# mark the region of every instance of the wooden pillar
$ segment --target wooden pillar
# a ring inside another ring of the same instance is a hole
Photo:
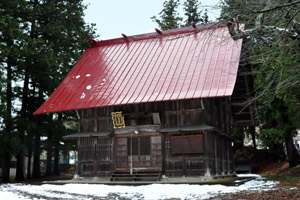
[[[214,144],[215,148],[214,150],[215,152],[214,151],[215,158],[215,174],[217,177],[218,173],[218,159],[217,144],[217,135],[218,134],[214,133],[214,140],[215,146]]]
[[[224,136],[223,138],[222,136],[222,175],[225,175],[225,152],[226,154],[225,141],[226,141]]]
[[[208,156],[209,158],[208,153],[208,148],[210,145],[208,144],[208,140],[207,136],[208,138],[208,134],[205,130],[203,133],[204,139],[204,144],[203,142],[204,148],[204,155],[203,153],[204,157],[204,173],[208,171],[205,170],[211,170],[209,169]]]
[[[113,133],[110,135],[111,139],[111,162],[112,160],[111,168],[111,172],[112,174],[115,169],[116,165],[115,166],[116,160],[115,156],[116,154],[116,140],[114,136],[114,130]]]
[[[230,163],[230,151],[231,149],[230,140],[227,140],[227,145],[226,143],[227,147],[227,152],[228,166],[227,172],[229,176],[231,174]]]
[[[161,144],[162,156],[162,174],[166,175],[164,174],[166,174],[165,164],[166,166],[166,149],[165,151],[166,146],[165,142],[166,140],[165,138],[167,133],[162,133],[161,139],[162,138]]]
[[[97,172],[97,138],[95,137],[93,138],[94,152],[93,166],[94,172],[93,170],[93,175],[96,176]]]
[[[182,155],[182,172],[183,176],[186,176],[186,155]]]

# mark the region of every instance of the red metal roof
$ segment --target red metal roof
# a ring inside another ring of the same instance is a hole
[[[67,76],[49,98],[34,114],[38,114],[68,110],[72,110],[85,108],[128,104],[185,99],[229,96],[232,94],[236,79],[242,43],[243,40],[233,41],[226,26],[221,26],[217,27],[212,25],[199,26],[197,31],[192,27],[188,27],[166,31],[162,31],[162,34],[154,33],[132,36],[125,38],[120,38],[98,42],[90,48],[88,48]]]

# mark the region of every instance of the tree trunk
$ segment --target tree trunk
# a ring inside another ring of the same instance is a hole
[[[255,129],[255,127],[250,127],[250,131],[252,139],[253,144],[253,148],[256,150],[257,147],[256,142]]]
[[[2,173],[2,183],[9,183],[10,181],[10,153],[8,152],[4,152],[2,155],[1,163]]]
[[[2,141],[6,141],[6,143],[2,145],[2,162],[1,166],[2,168],[2,183],[6,183],[10,182],[10,161],[11,137],[11,133],[13,129],[12,123],[12,113],[11,115],[12,109],[12,82],[11,84],[12,78],[12,66],[10,62],[8,62],[7,65],[7,73],[6,86],[7,84],[6,93],[6,113],[4,117],[5,129],[1,139]]]
[[[295,147],[293,143],[293,139],[292,128],[289,128],[285,129],[284,127],[292,124],[291,123],[289,120],[289,118],[287,115],[283,115],[282,118],[277,120],[279,130],[285,130],[285,138],[287,154],[287,161],[289,162],[289,166],[292,167],[293,167],[299,164],[300,162],[300,156]],[[282,111],[288,109],[284,106],[281,107]],[[290,127],[292,127],[291,125]]]
[[[25,69],[25,75],[23,88],[22,97],[22,106],[20,116],[21,120],[25,120],[21,123],[21,127],[19,127],[19,135],[21,146],[23,146],[25,141],[25,128],[23,124],[25,124],[26,116],[27,105],[28,99],[28,92],[29,76],[28,71],[29,70]],[[15,180],[18,181],[24,181],[24,149],[20,149],[20,150],[17,154],[16,174]]]
[[[47,156],[46,169],[45,176],[51,176],[52,174],[52,133],[50,129],[48,132],[47,148]]]
[[[16,174],[15,181],[24,181],[24,154],[22,149],[19,153],[18,151],[17,157],[16,168]]]
[[[41,153],[40,146],[41,144],[40,139],[40,135],[38,130],[35,130],[34,147],[34,156],[33,154],[34,159],[33,166],[33,170],[32,177],[35,178],[40,178],[41,174],[40,163],[40,151]]]
[[[59,176],[60,175],[59,164],[59,141],[58,137],[55,137],[55,143],[54,158],[54,162],[53,175],[55,175]]]
[[[288,134],[286,138],[285,137],[286,141],[287,156],[289,164],[290,167],[294,167],[300,164],[300,156],[293,142],[293,138],[292,134]]]
[[[60,139],[61,135],[60,131],[58,134],[56,131],[54,138],[54,162],[53,175],[58,175],[58,176],[60,175],[59,162],[59,154],[60,148],[59,150],[60,144]],[[60,126],[62,122],[62,114],[60,113],[58,113],[58,123],[59,121],[58,125]],[[59,127],[58,130],[60,130]]]
[[[40,141],[42,126],[42,117],[36,117],[37,124],[37,128],[34,131],[34,152],[33,159],[34,157],[33,164],[33,170],[32,177],[35,178],[40,178],[41,176],[41,164],[40,160],[41,148],[41,141]],[[41,102],[43,101],[43,90],[40,88],[38,88],[38,101]]]
[[[31,164],[32,150],[32,143],[29,143],[28,148],[28,155],[27,170],[27,179],[31,179]]]

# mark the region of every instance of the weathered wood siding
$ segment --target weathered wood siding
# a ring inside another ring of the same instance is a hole
[[[142,167],[160,170],[168,176],[217,175],[226,175],[232,173],[233,168],[230,142],[228,138],[219,134],[224,133],[230,135],[231,121],[231,112],[227,97],[221,98],[199,99],[190,100],[172,101],[148,103],[87,109],[78,111],[80,116],[79,129],[82,132],[112,132],[110,135],[101,137],[87,137],[79,138],[78,142],[79,154],[79,174],[85,176],[107,176],[112,173],[114,169],[124,170],[128,170],[131,164],[131,159],[133,159],[133,167]],[[124,134],[114,134],[111,116],[111,112],[116,112],[121,110],[125,119],[126,127],[133,125],[137,126],[146,125],[158,125],[162,128],[180,127],[198,125],[208,125],[216,128],[219,132],[213,131],[209,132],[201,131],[179,131],[163,133],[156,132],[152,133],[141,133],[137,136],[132,133]],[[203,152],[198,150],[191,153],[172,153],[172,137],[181,136],[194,136],[198,138],[202,138]],[[144,153],[140,153],[132,156],[128,149],[131,137],[133,137],[133,142],[150,141],[149,146],[151,152],[146,155],[140,155]],[[140,139],[147,136],[150,139]]]
[[[220,135],[219,133],[215,132],[206,132],[205,135],[205,151],[206,169],[206,173],[208,173],[212,175],[219,175],[219,176],[232,174],[234,172],[233,159],[231,147],[231,140],[226,137]]]
[[[231,114],[230,106],[228,102],[228,97],[224,97],[222,98],[196,99],[192,100],[170,101],[127,105],[95,108],[80,110],[79,113],[81,117],[80,124],[80,128],[81,132],[104,131],[112,131],[113,129],[112,125],[111,112],[122,111],[125,118],[126,126],[130,126],[134,119],[138,125],[153,124],[153,117],[152,113],[159,113],[161,124],[161,128],[181,126],[185,126],[206,124],[217,128],[225,133],[230,134],[231,120],[232,119]]]
[[[145,134],[136,135],[134,134],[124,134],[115,136],[116,144],[116,149],[115,160],[116,170],[123,170],[128,171],[132,165],[133,168],[145,169],[149,170],[160,171],[162,170],[162,141],[160,133],[147,133]]]
[[[78,139],[78,159],[79,161],[78,166],[78,170],[82,176],[109,176],[113,168],[113,142],[111,137],[82,137]]]
[[[172,146],[171,137],[183,135],[179,132],[173,132],[175,133],[170,133],[164,134],[165,140],[165,174],[168,176],[182,176],[205,175],[205,158],[203,153],[185,154],[175,154],[171,152]],[[190,132],[187,134],[191,135],[195,135],[195,136],[201,133],[202,132],[195,131],[194,132]],[[182,146],[182,148],[189,148],[186,146]]]

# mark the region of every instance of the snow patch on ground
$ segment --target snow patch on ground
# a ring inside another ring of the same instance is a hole
[[[256,174],[237,174],[238,177],[251,177],[262,178],[260,175]]]
[[[206,199],[220,194],[229,193],[233,193],[241,191],[255,191],[268,190],[275,186],[278,182],[264,180],[261,176],[255,175],[251,176],[239,176],[242,177],[254,177],[254,179],[245,182],[245,183],[238,186],[226,186],[218,184],[214,185],[199,185],[177,184],[156,184],[140,186],[128,186],[93,184],[76,184],[54,185],[49,184],[37,185],[13,184],[6,184],[0,185],[0,199],[9,199],[13,200],[26,199],[47,199],[51,198],[58,199],[85,199],[104,198],[113,195],[123,198],[134,199],[166,199],[175,198],[188,200],[195,199]]]

